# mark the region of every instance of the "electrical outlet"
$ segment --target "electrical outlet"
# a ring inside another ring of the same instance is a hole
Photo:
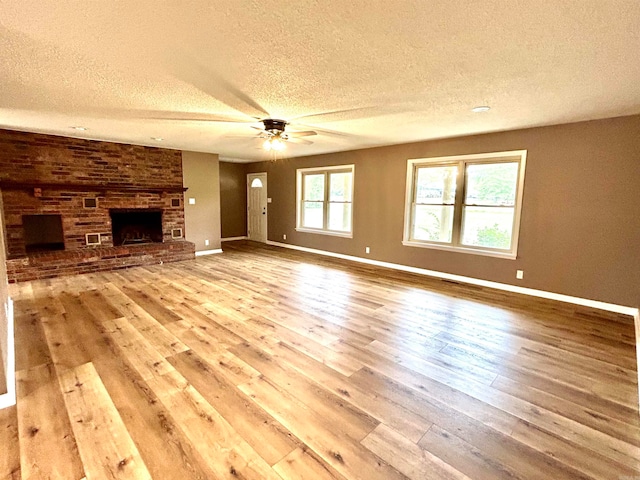
[[[365,247],[365,253],[368,254],[370,253],[370,247],[366,246],[368,247]]]
[[[516,279],[520,279],[519,280],[523,279],[524,272],[522,271],[524,270],[517,270],[516,273]]]
[[[285,234],[283,234],[283,240],[286,240],[287,239],[287,235]]]
[[[196,199],[192,197],[188,199],[188,204],[191,205],[195,205],[196,203]]]
[[[204,241],[205,245],[205,246],[209,246],[209,240],[207,239]]]

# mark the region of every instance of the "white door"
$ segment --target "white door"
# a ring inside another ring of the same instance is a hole
[[[247,197],[248,213],[247,217],[248,221],[248,239],[265,243],[267,239],[267,173],[247,174]]]

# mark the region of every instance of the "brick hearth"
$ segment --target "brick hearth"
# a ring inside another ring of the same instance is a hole
[[[172,230],[185,232],[184,218],[181,152],[171,150],[28,133],[0,130],[0,180],[7,240],[8,272],[11,281],[18,281],[187,259],[194,258],[195,247],[192,243],[172,237]],[[162,243],[150,243],[131,246],[114,247],[109,209],[153,209],[162,211]],[[61,214],[65,250],[27,254],[21,215],[35,215],[40,214]],[[99,234],[100,246],[87,245],[86,234]],[[85,208],[84,199],[95,199],[95,208]]]
[[[73,251],[61,251],[36,253],[24,258],[7,260],[7,275],[10,283],[69,275],[155,264],[194,259],[194,246],[191,242],[179,241],[172,242],[113,247],[99,247],[88,249],[77,249]]]

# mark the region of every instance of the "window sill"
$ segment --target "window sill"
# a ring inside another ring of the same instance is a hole
[[[444,245],[440,245],[415,241],[402,240],[402,244],[406,246],[424,248],[448,251],[453,252],[493,257],[514,260],[517,258],[517,253],[507,252],[500,252],[477,249],[466,247],[457,247]]]
[[[318,234],[348,238],[353,238],[353,234],[349,232],[339,232],[323,230],[312,229],[306,228],[301,228],[299,227],[295,229],[298,232]]]

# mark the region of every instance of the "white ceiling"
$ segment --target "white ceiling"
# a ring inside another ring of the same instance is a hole
[[[0,127],[21,130],[215,153],[230,159],[267,159],[251,126],[267,116],[292,122],[286,130],[317,130],[313,145],[288,145],[286,156],[297,156],[446,137],[640,113],[640,0],[407,0],[403,1],[319,0],[132,1],[2,0],[0,7]],[[473,106],[491,105],[489,113],[471,113]],[[245,123],[214,122],[210,119],[240,120]],[[86,126],[84,133],[71,126]]]

